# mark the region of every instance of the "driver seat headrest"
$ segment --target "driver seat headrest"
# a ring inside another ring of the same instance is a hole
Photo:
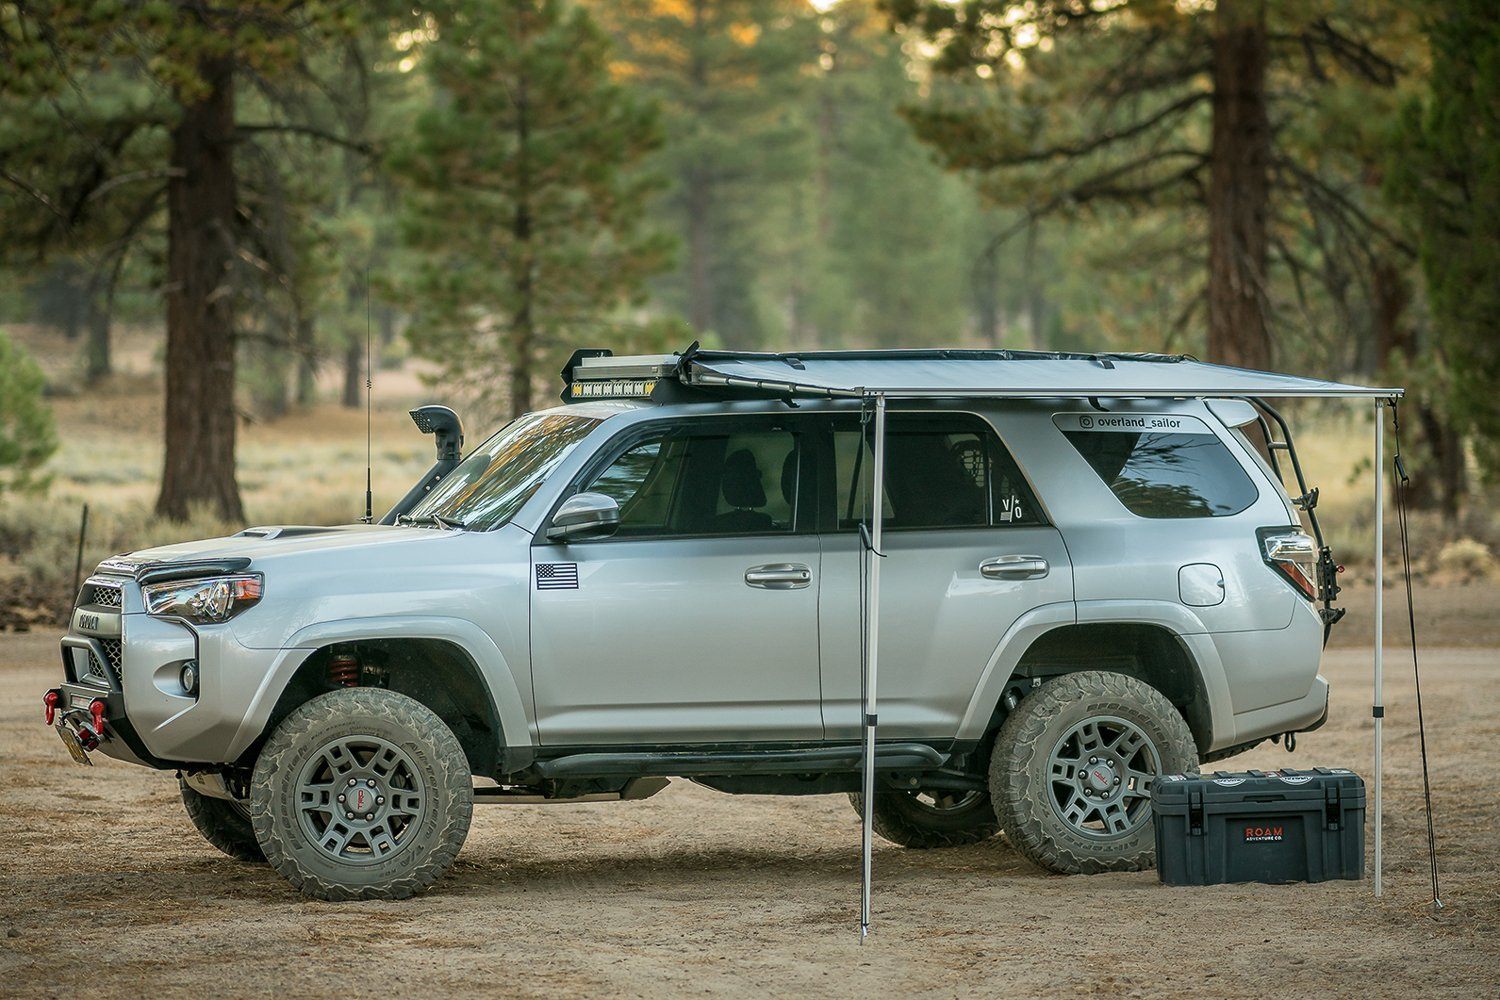
[[[730,506],[739,509],[755,509],[764,507],[767,501],[760,468],[752,452],[742,448],[731,453],[725,460],[721,483],[722,496]]]

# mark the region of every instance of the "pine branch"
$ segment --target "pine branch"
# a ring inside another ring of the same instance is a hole
[[[284,133],[300,135],[320,140],[367,155],[373,155],[375,151],[374,146],[368,142],[343,137],[314,126],[292,123],[258,123],[236,125],[236,132],[247,135],[266,133]]]
[[[1334,210],[1334,217],[1339,223],[1347,225],[1350,218],[1366,232],[1377,235],[1398,251],[1412,258],[1417,252],[1410,243],[1374,219],[1346,195],[1330,186],[1315,174],[1291,158],[1282,156],[1273,158],[1272,166],[1286,171],[1308,190],[1315,193],[1320,201]]]
[[[1273,42],[1289,43],[1301,47],[1306,54],[1310,71],[1316,80],[1323,81],[1328,79],[1314,53],[1319,49],[1325,50],[1335,62],[1368,81],[1383,87],[1395,86],[1401,68],[1392,60],[1382,55],[1369,45],[1337,30],[1326,17],[1310,24],[1306,31],[1291,33],[1271,33],[1268,37]]]
[[[1072,144],[1060,144],[1032,152],[1005,157],[991,158],[981,161],[986,170],[1045,162],[1061,158],[1076,159],[1089,155],[1115,143],[1141,135],[1171,118],[1196,106],[1211,97],[1206,91],[1189,95],[1171,103],[1152,114],[1121,129],[1107,130],[1088,140]]]

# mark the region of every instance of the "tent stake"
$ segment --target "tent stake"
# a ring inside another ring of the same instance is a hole
[[[1383,519],[1384,465],[1383,418],[1387,400],[1381,399],[1376,401],[1374,444],[1374,605],[1373,697],[1372,710],[1374,731],[1373,788],[1374,863],[1373,884],[1375,897],[1383,895],[1383,835],[1382,822],[1383,718],[1384,714],[1383,693]]]
[[[870,544],[871,551],[867,560],[869,585],[866,593],[869,605],[866,611],[866,655],[863,691],[863,807],[861,849],[862,871],[860,943],[864,943],[869,933],[871,920],[873,814],[875,794],[875,762],[877,711],[876,681],[877,673],[880,597],[880,566],[882,555],[883,488],[885,476],[886,400],[885,394],[874,394],[875,403]]]

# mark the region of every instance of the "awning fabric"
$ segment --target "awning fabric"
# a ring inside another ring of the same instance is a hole
[[[705,387],[720,385],[800,395],[839,396],[886,395],[892,397],[1021,397],[1078,396],[1113,397],[1396,397],[1404,394],[1400,388],[1373,387],[1207,363],[1179,355],[1125,354],[1079,354],[1054,352],[937,350],[768,354],[699,350],[684,356],[686,382]]]

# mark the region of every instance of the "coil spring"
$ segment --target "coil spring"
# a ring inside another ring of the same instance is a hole
[[[336,654],[330,660],[328,666],[328,679],[330,684],[337,686],[354,687],[359,685],[361,674],[361,666],[359,660],[351,654]]]

